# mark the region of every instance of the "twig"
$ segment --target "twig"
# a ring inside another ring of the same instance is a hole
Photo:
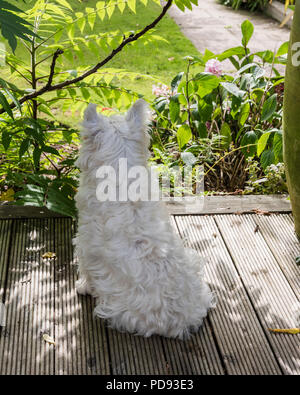
[[[52,62],[50,68],[50,72],[48,80],[45,86],[45,88],[50,88],[52,84],[55,68],[55,66],[57,59],[59,56],[59,55],[63,54],[64,51],[60,49],[57,49],[54,54],[52,60]]]

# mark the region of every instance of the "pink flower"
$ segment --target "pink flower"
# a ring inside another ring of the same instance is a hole
[[[205,66],[205,72],[209,72],[217,76],[221,76],[222,72],[221,62],[219,60],[215,59],[211,59],[209,60],[208,60]]]
[[[169,87],[163,84],[158,84],[160,85],[153,85],[152,88],[152,92],[155,96],[159,97],[163,96],[167,97],[171,96],[171,91]]]

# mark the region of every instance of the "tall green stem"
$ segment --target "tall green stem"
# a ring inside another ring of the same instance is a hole
[[[289,48],[288,61],[286,69],[284,105],[284,159],[287,177],[288,186],[292,207],[295,224],[296,233],[300,238],[300,0],[296,0],[295,5],[295,10]]]

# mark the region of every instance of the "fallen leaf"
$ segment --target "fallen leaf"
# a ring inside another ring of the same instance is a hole
[[[0,197],[0,201],[13,201],[14,199],[14,190],[11,188],[6,191],[2,193],[1,193]]]
[[[276,333],[280,333],[293,334],[299,334],[300,332],[300,328],[281,329],[273,329],[269,328],[269,331]]]
[[[258,209],[252,209],[254,210],[250,210],[252,211],[256,214],[261,215],[271,215],[271,214],[270,212]]]
[[[256,228],[254,229],[254,233],[257,233],[259,230],[259,225],[256,225]]]
[[[46,342],[55,346],[55,342],[54,339],[47,334],[43,334],[43,340]]]
[[[42,257],[44,259],[52,259],[56,258],[56,254],[53,252],[47,252],[43,254]]]
[[[296,263],[299,267],[300,263],[300,256],[299,256],[295,258]]]

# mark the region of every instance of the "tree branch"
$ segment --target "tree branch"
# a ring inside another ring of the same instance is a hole
[[[23,96],[19,101],[20,104],[32,99],[36,98],[47,92],[54,91],[76,83],[81,81],[90,75],[95,73],[95,72],[106,64],[118,54],[127,45],[137,40],[147,32],[155,27],[165,15],[172,4],[173,0],[168,0],[164,7],[163,7],[162,11],[154,21],[139,32],[124,39],[120,45],[115,49],[103,60],[97,64],[91,69],[79,76],[73,79],[64,81],[64,82],[52,85],[53,78],[55,65],[57,57],[61,54],[57,52],[62,50],[58,50],[54,53],[50,70],[50,73],[48,81],[42,88],[30,94]],[[15,103],[11,102],[10,107],[12,109],[16,107]],[[3,108],[0,110],[0,114],[6,111]]]
[[[54,54],[52,60],[52,62],[50,68],[50,72],[48,80],[44,88],[46,88],[46,89],[51,87],[55,70],[55,66],[57,59],[59,56],[59,55],[63,54],[64,51],[60,49],[57,49]]]

